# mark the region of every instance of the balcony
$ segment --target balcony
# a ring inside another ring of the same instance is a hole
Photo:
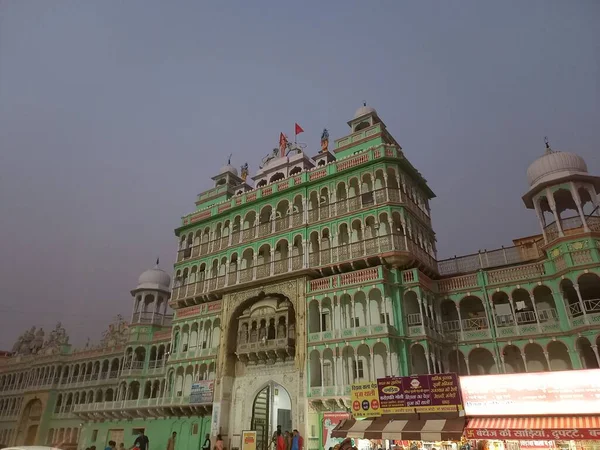
[[[204,404],[190,403],[190,396],[177,396],[175,397],[153,398],[130,400],[124,400],[92,403],[75,405],[72,413],[65,413],[71,415],[76,414],[85,418],[89,419],[101,417],[110,418],[129,418],[165,416],[181,416],[206,415],[212,408],[212,400]]]
[[[239,360],[245,363],[255,364],[279,361],[284,361],[295,354],[295,339],[282,337],[278,339],[263,339],[257,342],[239,343],[236,349],[236,354]]]
[[[527,335],[556,332],[560,332],[560,324],[557,310],[553,308],[540,309],[536,312],[532,310],[518,311],[514,314],[497,314],[494,318],[495,335],[499,337],[514,337],[523,335]],[[454,342],[461,341],[467,341],[491,338],[491,334],[492,330],[487,317],[473,317],[468,319],[443,321],[443,332],[444,336]]]
[[[584,309],[583,311],[580,302],[568,304],[568,312],[573,326],[581,326],[587,324],[600,324],[600,299],[589,299],[587,300],[582,300]]]
[[[174,352],[170,354],[169,361],[170,363],[181,360],[191,359],[195,359],[209,357],[215,357],[218,352],[218,347],[212,347],[204,348],[201,346],[197,346],[195,347],[190,347],[184,351]]]
[[[253,240],[271,236],[276,233],[292,230],[303,226],[329,220],[347,213],[384,204],[400,204],[408,210],[420,221],[428,227],[432,224],[429,213],[423,206],[419,206],[416,202],[399,188],[389,187],[366,192],[354,197],[343,199],[327,204],[310,206],[308,210],[298,212],[274,219],[262,222],[258,220],[254,226],[242,230],[239,223],[234,224],[234,230],[229,234],[225,235],[221,233],[209,241],[195,243],[178,251],[177,262],[181,262],[193,258],[205,257],[241,243],[248,244]],[[196,241],[201,239],[197,234]]]
[[[561,226],[565,235],[568,236],[576,234],[583,231],[583,223],[579,215],[567,218],[561,220]],[[553,222],[545,227],[545,231],[547,242],[548,244],[559,238],[557,223]],[[594,216],[587,216],[586,221],[589,229],[593,232],[600,232],[600,217]]]
[[[319,332],[308,333],[308,342],[312,343],[331,340],[353,338],[362,338],[380,335],[396,334],[395,328],[386,324],[375,324],[371,325],[367,325],[358,327],[352,327],[341,329],[328,330]]]
[[[293,273],[309,269],[317,269],[322,270],[330,266],[343,267],[351,267],[350,264],[362,261],[363,266],[381,263],[382,258],[393,264],[400,265],[417,264],[431,272],[436,272],[436,263],[435,259],[406,236],[396,233],[392,233],[313,252],[306,255],[297,255],[254,265],[255,259],[246,260],[244,264],[234,265],[229,264],[229,273],[174,287],[170,302],[186,301],[187,305],[195,304],[195,299],[216,298],[220,295],[219,290],[241,285],[265,278],[280,276],[288,276]]]
[[[142,312],[140,313],[134,313],[132,320],[132,325],[136,324],[153,325],[166,326],[170,326],[174,315],[165,315],[157,313],[147,312]]]

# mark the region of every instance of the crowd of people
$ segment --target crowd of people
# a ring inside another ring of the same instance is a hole
[[[276,450],[303,450],[303,439],[298,430],[287,431],[283,432],[281,425],[278,425],[272,439],[271,444]]]

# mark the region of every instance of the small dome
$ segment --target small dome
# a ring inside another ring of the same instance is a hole
[[[548,150],[545,154],[533,162],[529,167],[527,171],[527,176],[530,186],[555,179],[574,174],[588,173],[587,166],[583,158],[574,153]]]
[[[362,106],[357,109],[354,115],[354,119],[364,116],[368,114],[375,113],[376,115],[376,111],[374,108],[370,107],[365,104],[362,105]]]
[[[222,166],[219,173],[222,174],[229,172],[236,176],[238,176],[238,172],[236,168],[234,168],[231,164],[227,164],[223,166]]]
[[[138,288],[143,288],[154,289],[158,288],[169,289],[171,280],[169,275],[164,271],[156,267],[152,269],[147,270],[141,274],[138,280]]]

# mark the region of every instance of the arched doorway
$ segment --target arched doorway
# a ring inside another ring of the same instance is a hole
[[[42,414],[42,404],[40,400],[36,398],[27,403],[24,409],[20,425],[17,436],[17,445],[21,444],[23,445],[30,446],[36,444],[36,438]]]
[[[274,382],[270,382],[258,392],[254,399],[252,411],[251,429],[257,431],[257,450],[267,450],[269,445],[270,437],[276,431],[278,426],[281,426],[282,432],[288,431],[292,431],[292,420],[291,399],[289,394],[286,389],[282,386]]]

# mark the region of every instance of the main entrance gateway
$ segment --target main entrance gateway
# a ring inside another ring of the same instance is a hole
[[[268,450],[270,441],[278,426],[281,426],[282,432],[288,431],[292,431],[292,422],[291,399],[287,390],[280,385],[274,382],[269,382],[256,396],[253,403],[252,412],[251,429],[257,431],[257,450]]]

